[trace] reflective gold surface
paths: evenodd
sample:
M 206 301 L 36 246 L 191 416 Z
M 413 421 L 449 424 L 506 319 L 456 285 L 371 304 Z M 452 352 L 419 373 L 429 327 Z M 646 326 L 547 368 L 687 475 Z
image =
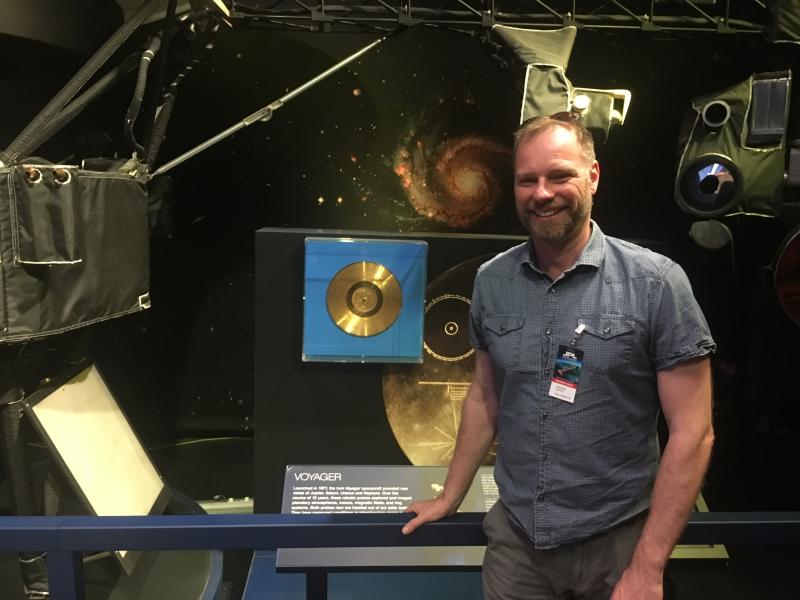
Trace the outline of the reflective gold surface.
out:
M 326 302 L 329 315 L 337 326 L 348 334 L 361 337 L 374 336 L 388 329 L 396 320 L 402 307 L 402 292 L 400 284 L 390 270 L 382 264 L 361 261 L 344 266 L 331 280 L 326 291 Z
M 430 282 L 426 288 L 423 363 L 414 365 L 385 365 L 383 377 L 383 395 L 387 418 L 397 442 L 413 465 L 447 465 L 451 462 L 461 418 L 462 405 L 472 377 L 475 357 L 469 341 L 469 311 L 472 286 L 478 266 L 491 256 L 482 256 L 457 265 Z M 493 445 L 482 464 L 493 465 L 496 452 Z

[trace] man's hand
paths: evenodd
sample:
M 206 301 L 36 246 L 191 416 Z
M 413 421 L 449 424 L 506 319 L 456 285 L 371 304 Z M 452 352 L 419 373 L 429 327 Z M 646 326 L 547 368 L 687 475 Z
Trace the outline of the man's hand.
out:
M 406 535 L 410 534 L 421 525 L 428 522 L 436 521 L 444 517 L 454 514 L 458 507 L 453 505 L 442 497 L 437 498 L 412 502 L 405 512 L 413 512 L 417 515 L 402 527 L 402 533 Z
M 477 349 L 473 379 L 463 403 L 461 419 L 452 461 L 445 480 L 442 494 L 434 499 L 412 502 L 406 510 L 417 514 L 402 529 L 403 534 L 410 534 L 421 525 L 454 514 L 467 492 L 479 467 L 495 436 L 498 400 L 494 387 L 494 368 L 490 354 Z
M 663 572 L 655 568 L 652 572 L 645 573 L 631 566 L 626 569 L 617 584 L 610 600 L 663 600 Z

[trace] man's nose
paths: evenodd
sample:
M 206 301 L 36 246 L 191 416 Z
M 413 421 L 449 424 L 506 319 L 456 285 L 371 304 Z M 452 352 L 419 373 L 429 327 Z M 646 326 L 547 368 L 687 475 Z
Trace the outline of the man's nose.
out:
M 532 199 L 543 201 L 552 199 L 554 196 L 552 188 L 546 180 L 543 178 L 535 182 L 530 191 Z

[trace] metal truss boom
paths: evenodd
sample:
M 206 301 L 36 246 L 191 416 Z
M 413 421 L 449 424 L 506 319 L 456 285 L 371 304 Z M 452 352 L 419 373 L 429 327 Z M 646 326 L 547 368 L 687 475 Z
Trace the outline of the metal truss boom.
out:
M 575 0 L 395 0 L 393 4 L 386 0 L 359 0 L 355 2 L 321 0 L 312 6 L 300 0 L 248 0 L 244 2 L 232 1 L 231 20 L 250 25 L 317 31 L 350 31 L 361 28 L 392 30 L 398 25 L 412 26 L 423 25 L 478 33 L 496 24 L 525 28 L 553 29 L 571 25 L 582 29 L 603 30 L 636 30 L 658 33 L 703 34 L 764 34 L 769 28 L 770 16 L 764 1 L 757 0 L 583 0 L 579 3 Z

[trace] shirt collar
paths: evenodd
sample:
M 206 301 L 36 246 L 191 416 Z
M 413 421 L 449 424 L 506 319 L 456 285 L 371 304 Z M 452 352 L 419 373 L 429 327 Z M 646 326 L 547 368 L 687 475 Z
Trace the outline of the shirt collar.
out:
M 582 251 L 575 263 L 568 271 L 572 270 L 579 266 L 584 265 L 592 267 L 599 268 L 602 264 L 604 256 L 605 242 L 605 236 L 595 221 L 591 220 L 592 228 L 589 241 Z M 543 273 L 538 267 L 535 258 L 535 252 L 530 237 L 524 246 L 524 250 L 520 255 L 520 265 L 527 264 L 538 273 Z

